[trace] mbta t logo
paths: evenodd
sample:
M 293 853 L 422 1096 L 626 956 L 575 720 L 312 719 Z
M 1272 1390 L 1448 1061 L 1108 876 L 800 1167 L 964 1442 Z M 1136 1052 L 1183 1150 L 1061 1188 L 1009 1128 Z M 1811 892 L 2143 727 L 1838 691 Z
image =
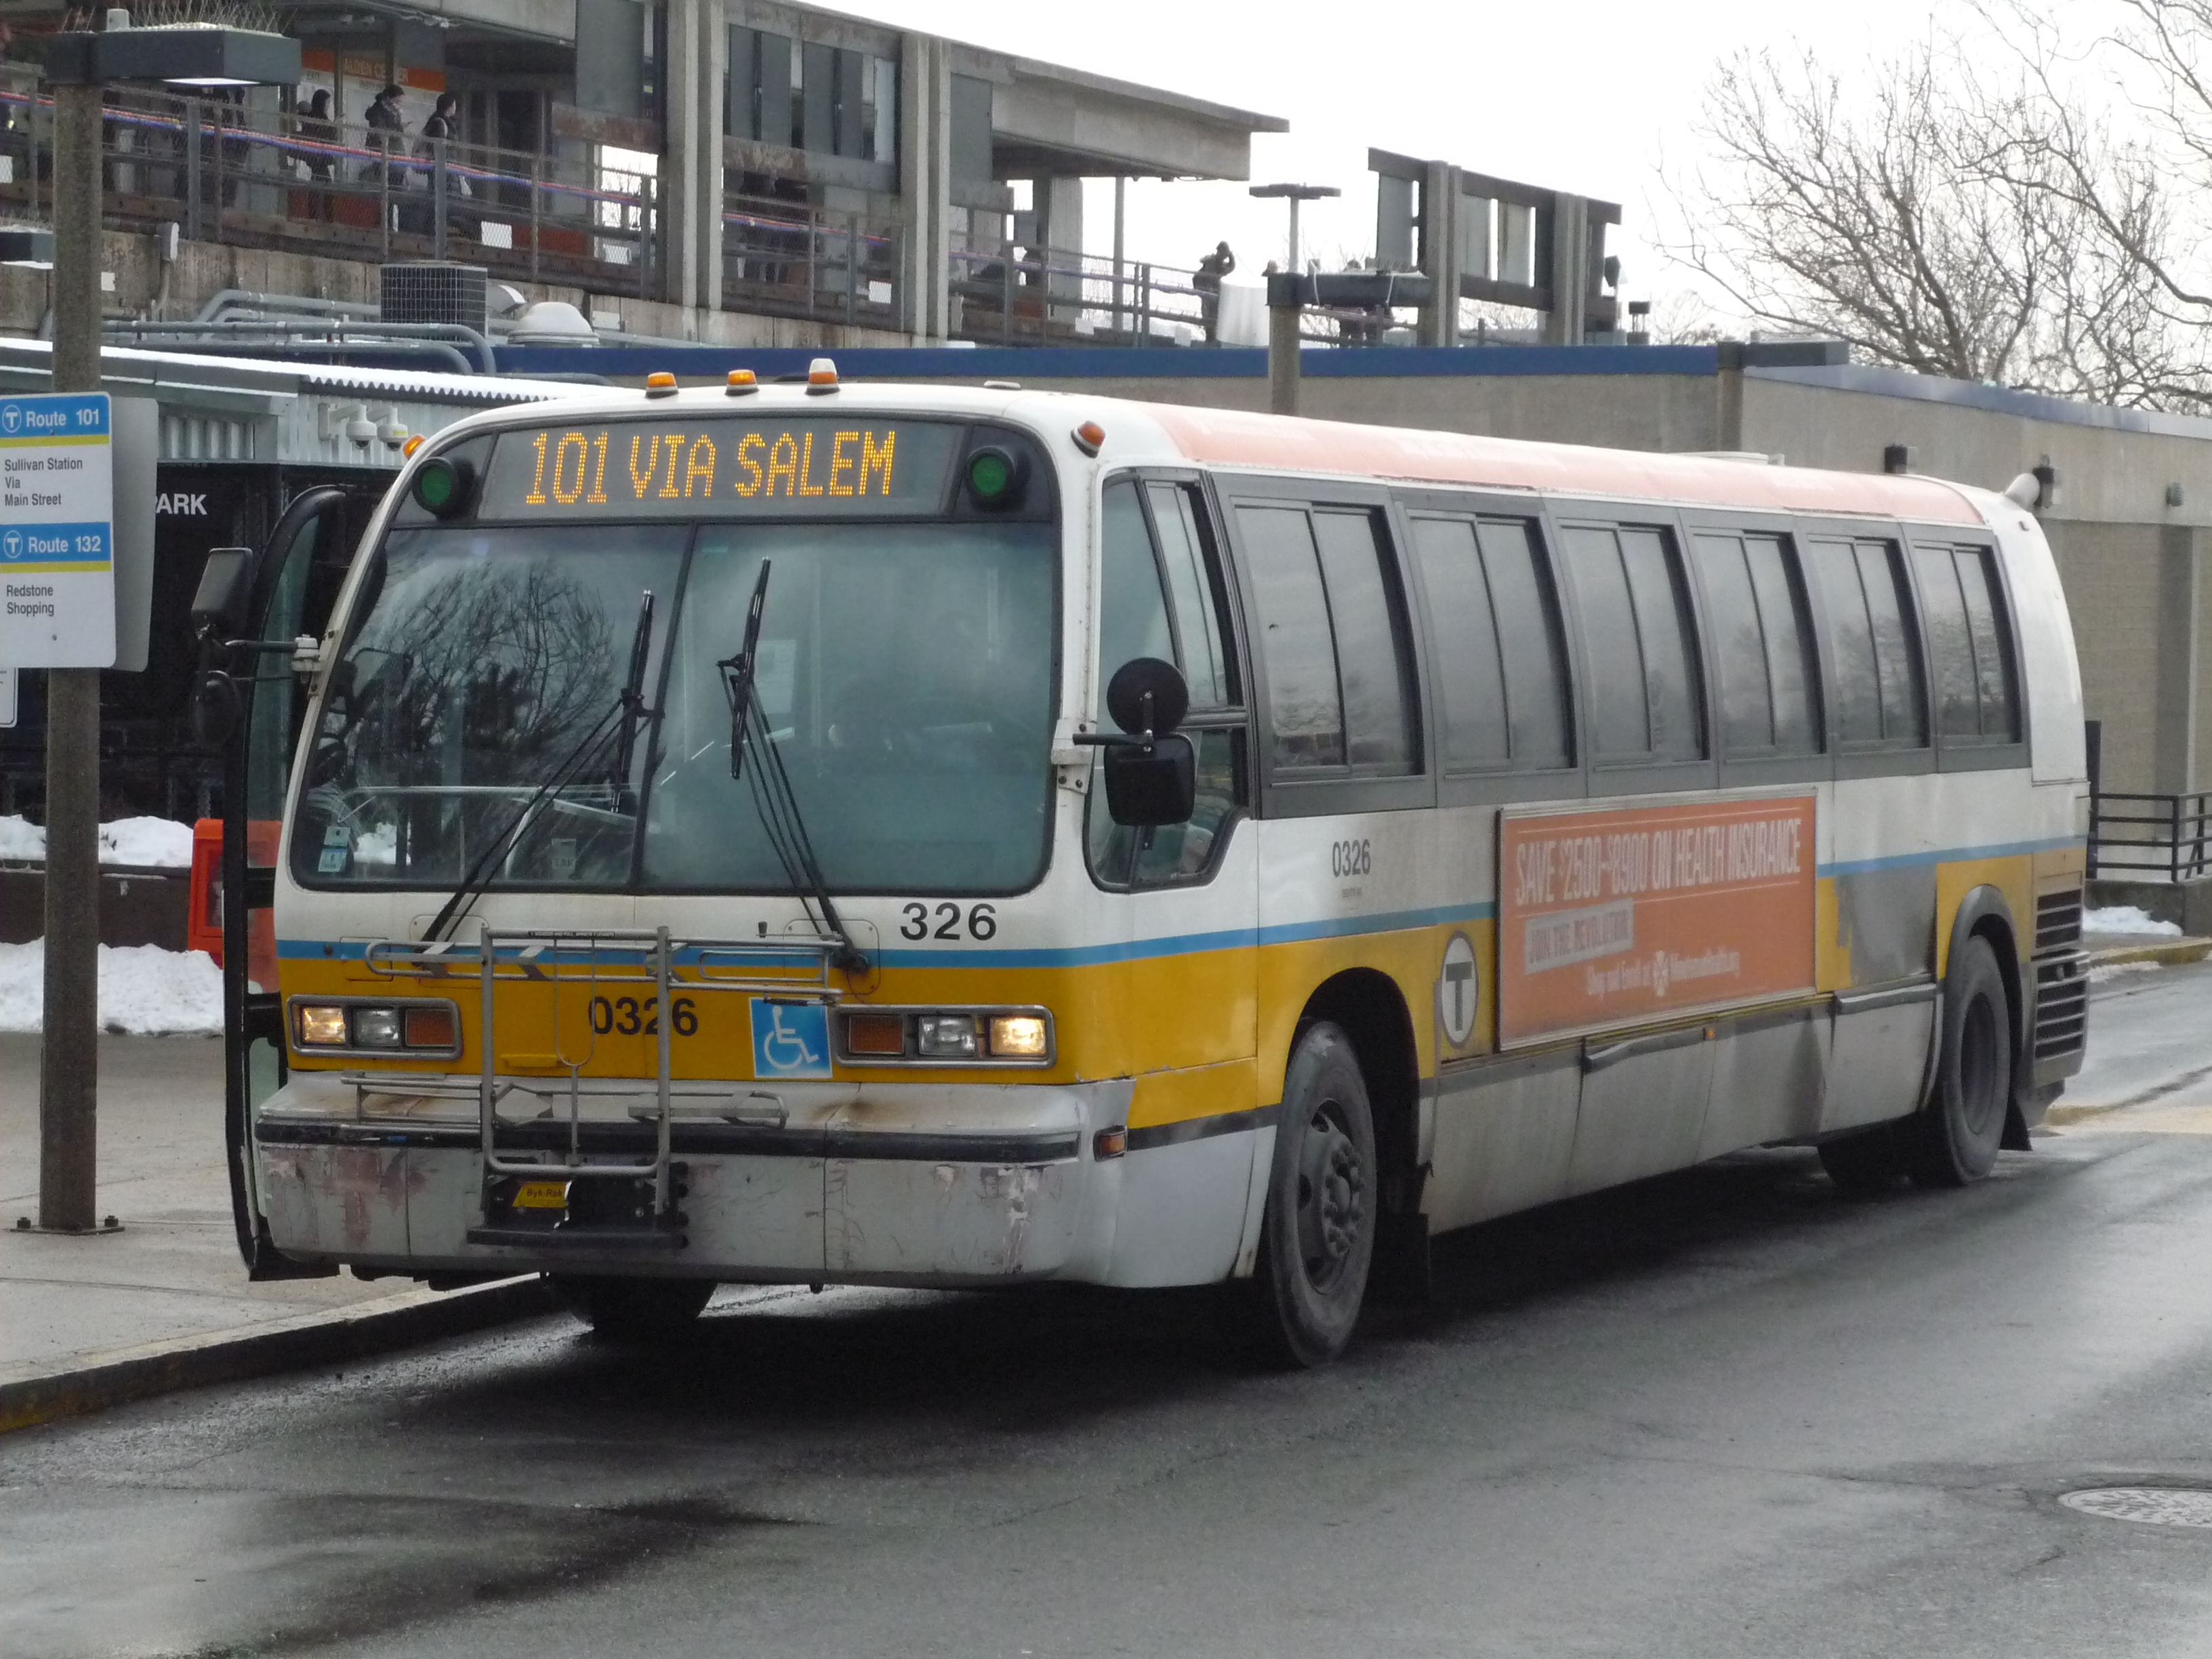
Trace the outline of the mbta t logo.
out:
M 19 433 L 22 424 L 22 415 L 20 406 L 13 402 L 0 404 L 0 435 L 12 436 Z

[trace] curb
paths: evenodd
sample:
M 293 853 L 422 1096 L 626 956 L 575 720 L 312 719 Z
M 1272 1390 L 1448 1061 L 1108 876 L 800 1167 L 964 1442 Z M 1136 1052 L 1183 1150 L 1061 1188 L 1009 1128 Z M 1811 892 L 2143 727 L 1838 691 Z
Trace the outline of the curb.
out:
M 2178 965 L 2199 962 L 2212 953 L 2212 939 L 2197 936 L 2164 939 L 2156 944 L 2113 947 L 2087 952 L 2091 967 L 2145 963 L 2163 965 Z
M 253 1326 L 114 1351 L 75 1366 L 0 1374 L 0 1434 L 178 1390 L 379 1354 L 553 1311 L 559 1305 L 549 1280 L 535 1276 L 452 1291 L 415 1291 L 338 1310 L 298 1315 Z

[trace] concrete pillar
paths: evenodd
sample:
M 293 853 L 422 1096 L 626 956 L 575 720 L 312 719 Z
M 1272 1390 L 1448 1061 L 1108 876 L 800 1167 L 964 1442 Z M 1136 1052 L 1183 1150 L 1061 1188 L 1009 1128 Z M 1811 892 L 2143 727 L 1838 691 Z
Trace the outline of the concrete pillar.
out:
M 667 0 L 665 141 L 658 191 L 660 209 L 662 291 L 665 300 L 691 310 L 719 310 L 721 306 L 724 96 L 728 49 L 725 0 Z
M 2196 789 L 2197 703 L 2201 672 L 2202 632 L 2199 619 L 2203 586 L 2199 532 L 2191 526 L 2162 526 L 2160 534 L 2159 607 L 2154 716 L 2152 793 L 2185 793 Z
M 1460 242 L 1457 221 L 1461 188 L 1461 170 L 1444 162 L 1428 162 L 1422 188 L 1421 270 L 1434 280 L 1433 298 L 1420 313 L 1419 341 L 1425 346 L 1455 346 L 1459 343 Z
M 902 41 L 899 131 L 900 185 L 904 222 L 899 297 L 902 325 L 917 344 L 939 344 L 949 337 L 951 328 L 950 283 L 951 75 L 946 43 L 924 34 L 908 33 Z
M 1540 279 L 1548 283 L 1553 297 L 1553 308 L 1545 317 L 1543 337 L 1546 344 L 1580 345 L 1584 340 L 1591 277 L 1589 264 L 1589 235 L 1587 198 L 1560 192 L 1553 198 L 1550 271 L 1538 273 Z
M 1084 249 L 1084 180 L 1079 177 L 1052 177 L 1036 180 L 1032 199 L 1038 211 L 1039 240 L 1050 253 L 1049 264 L 1079 267 Z M 1081 308 L 1083 283 L 1079 274 L 1049 276 L 1046 284 L 1054 320 L 1071 325 Z

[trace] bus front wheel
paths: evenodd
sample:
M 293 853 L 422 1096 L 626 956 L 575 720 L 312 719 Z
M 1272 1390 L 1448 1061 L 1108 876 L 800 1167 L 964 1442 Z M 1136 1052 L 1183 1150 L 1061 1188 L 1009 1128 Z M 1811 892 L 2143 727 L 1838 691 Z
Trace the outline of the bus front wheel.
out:
M 2006 1122 L 2012 1085 L 2012 1043 L 2008 999 L 1995 952 L 1985 938 L 1969 938 L 1954 955 L 1945 980 L 1942 1042 L 1934 1101 L 1907 1128 L 1908 1170 L 1916 1183 L 1924 1187 L 1960 1187 L 1987 1176 L 1994 1166 Z
M 650 1343 L 676 1338 L 694 1323 L 716 1289 L 714 1280 L 555 1275 L 554 1288 L 571 1311 L 602 1337 L 623 1344 Z
M 1379 1196 L 1375 1139 L 1368 1091 L 1351 1042 L 1339 1025 L 1320 1021 L 1302 1033 L 1287 1069 L 1255 1276 L 1231 1287 L 1243 1299 L 1242 1315 L 1256 1358 L 1280 1366 L 1317 1366 L 1334 1358 L 1349 1342 L 1358 1317 L 1374 1252 Z

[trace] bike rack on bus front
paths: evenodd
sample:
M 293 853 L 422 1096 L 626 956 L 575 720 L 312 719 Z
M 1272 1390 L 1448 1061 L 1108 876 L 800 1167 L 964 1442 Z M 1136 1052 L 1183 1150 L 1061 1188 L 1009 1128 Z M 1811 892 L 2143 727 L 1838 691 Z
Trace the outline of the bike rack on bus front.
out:
M 665 927 L 652 931 L 496 930 L 481 923 L 475 951 L 447 942 L 377 941 L 365 953 L 369 971 L 389 977 L 478 978 L 481 992 L 479 1075 L 471 1086 L 453 1079 L 453 1091 L 472 1092 L 477 1098 L 486 1206 L 483 1224 L 468 1230 L 470 1242 L 593 1249 L 681 1249 L 684 1242 L 672 1146 L 677 1091 L 671 1071 L 675 991 L 836 1003 L 845 993 L 830 977 L 833 959 L 845 941 L 813 933 L 742 939 L 674 939 Z M 497 1103 L 520 1085 L 497 1076 L 496 988 L 540 983 L 557 1000 L 553 1027 L 559 1042 L 557 998 L 564 988 L 581 986 L 587 996 L 605 985 L 651 985 L 656 1043 L 653 1104 L 631 1106 L 629 1119 L 650 1118 L 656 1137 L 649 1159 L 586 1155 L 583 1146 L 582 1099 L 635 1095 L 625 1079 L 598 1079 L 588 1089 L 581 1074 L 591 1058 L 552 1057 L 568 1074 L 568 1145 L 564 1156 L 520 1156 L 501 1151 Z M 555 1225 L 498 1225 L 492 1213 L 492 1188 L 505 1178 L 523 1182 L 628 1181 L 652 1182 L 652 1225 L 644 1228 L 580 1224 L 568 1214 Z M 714 1115 L 751 1121 L 759 1114 L 724 1091 L 681 1091 L 728 1102 Z M 588 970 L 581 976 L 562 971 L 580 957 Z M 637 958 L 607 966 L 608 954 Z

